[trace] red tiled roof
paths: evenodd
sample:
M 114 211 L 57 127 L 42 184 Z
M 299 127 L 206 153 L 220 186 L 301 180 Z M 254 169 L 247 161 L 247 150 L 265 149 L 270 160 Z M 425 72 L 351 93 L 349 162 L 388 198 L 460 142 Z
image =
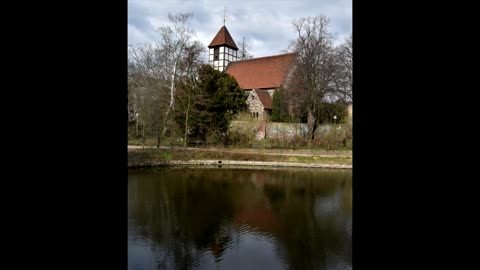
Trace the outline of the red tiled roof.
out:
M 241 89 L 268 88 L 279 88 L 284 82 L 296 57 L 296 53 L 289 53 L 280 55 L 270 56 L 251 59 L 233 62 L 228 65 L 226 72 L 234 77 L 237 81 Z
M 272 99 L 269 93 L 265 90 L 254 89 L 258 97 L 262 103 L 265 109 L 272 109 Z
M 238 48 L 235 43 L 229 32 L 225 26 L 223 26 L 219 31 L 212 41 L 208 47 L 210 48 L 215 46 L 226 45 L 233 48 L 238 50 Z

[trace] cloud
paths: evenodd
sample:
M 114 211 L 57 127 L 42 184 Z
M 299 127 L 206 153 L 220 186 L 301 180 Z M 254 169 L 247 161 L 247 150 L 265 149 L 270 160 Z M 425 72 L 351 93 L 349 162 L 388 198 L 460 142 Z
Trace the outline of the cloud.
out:
M 335 34 L 338 41 L 342 41 L 349 36 L 352 28 L 352 7 L 351 0 L 302 0 L 298 1 L 290 0 L 263 1 L 251 0 L 234 1 L 229 0 L 128 0 L 128 40 L 129 44 L 152 42 L 158 37 L 157 28 L 168 23 L 168 13 L 193 12 L 195 16 L 189 21 L 190 25 L 197 33 L 196 38 L 207 46 L 223 24 L 224 5 L 227 17 L 226 25 L 238 46 L 243 36 L 250 40 L 250 53 L 256 57 L 277 54 L 288 48 L 289 42 L 296 38 L 292 25 L 292 21 L 301 17 L 324 15 L 331 19 L 330 28 L 331 32 Z

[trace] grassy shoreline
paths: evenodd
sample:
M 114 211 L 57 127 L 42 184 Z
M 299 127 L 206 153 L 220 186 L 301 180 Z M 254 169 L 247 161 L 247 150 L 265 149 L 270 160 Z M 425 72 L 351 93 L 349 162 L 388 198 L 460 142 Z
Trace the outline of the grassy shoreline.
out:
M 285 166 L 339 168 L 351 168 L 352 164 L 351 152 L 341 152 L 328 153 L 331 151 L 321 151 L 317 150 L 294 152 L 286 150 L 275 150 L 229 149 L 224 149 L 212 148 L 208 149 L 178 148 L 165 149 L 149 148 L 128 148 L 128 161 L 129 167 L 153 166 L 168 165 L 218 165 L 219 160 L 224 165 L 242 165 L 265 166 Z

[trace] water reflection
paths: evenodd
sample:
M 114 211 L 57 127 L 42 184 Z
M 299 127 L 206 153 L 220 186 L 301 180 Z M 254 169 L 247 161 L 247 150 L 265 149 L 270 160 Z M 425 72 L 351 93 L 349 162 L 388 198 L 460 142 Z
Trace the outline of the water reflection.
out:
M 130 170 L 128 183 L 129 249 L 129 269 L 351 269 L 351 171 L 336 170 L 276 169 L 207 169 L 163 168 L 156 169 Z

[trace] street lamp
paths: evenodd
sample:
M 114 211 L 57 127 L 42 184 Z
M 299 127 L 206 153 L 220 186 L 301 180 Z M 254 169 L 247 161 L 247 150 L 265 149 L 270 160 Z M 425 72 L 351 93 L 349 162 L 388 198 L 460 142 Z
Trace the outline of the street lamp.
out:
M 138 134 L 138 118 L 139 114 L 137 112 L 135 116 L 136 127 L 136 131 L 135 135 L 137 138 Z
M 333 116 L 334 122 L 334 144 L 335 146 L 336 138 L 336 120 L 337 116 L 335 115 Z

